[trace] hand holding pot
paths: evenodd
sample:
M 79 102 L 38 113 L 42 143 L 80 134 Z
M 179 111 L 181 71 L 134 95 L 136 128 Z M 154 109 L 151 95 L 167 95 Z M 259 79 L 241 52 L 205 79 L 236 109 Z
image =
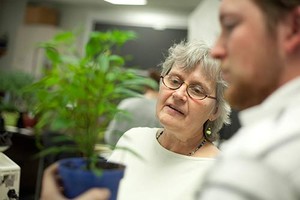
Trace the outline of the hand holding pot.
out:
M 52 199 L 61 200 L 66 200 L 67 198 L 63 196 L 61 187 L 58 183 L 58 163 L 55 163 L 51 165 L 44 171 L 43 179 L 41 195 L 41 200 L 48 200 Z M 76 200 L 87 200 L 91 199 L 100 200 L 108 200 L 110 195 L 109 189 L 105 189 L 93 188 L 84 193 L 76 198 Z

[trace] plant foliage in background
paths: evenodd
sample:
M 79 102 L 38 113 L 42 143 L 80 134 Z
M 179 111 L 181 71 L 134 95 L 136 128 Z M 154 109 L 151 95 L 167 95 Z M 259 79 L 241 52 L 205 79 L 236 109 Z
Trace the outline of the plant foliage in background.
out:
M 45 154 L 66 151 L 82 152 L 82 155 L 92 160 L 96 155 L 94 149 L 96 144 L 100 142 L 108 123 L 118 111 L 117 105 L 121 99 L 132 96 L 140 95 L 140 91 L 145 84 L 152 87 L 157 87 L 156 83 L 149 79 L 138 75 L 135 71 L 124 67 L 125 61 L 123 57 L 112 52 L 112 49 L 119 48 L 126 42 L 136 38 L 135 32 L 114 30 L 105 32 L 92 32 L 88 41 L 85 47 L 85 52 L 83 56 L 78 53 L 77 40 L 76 34 L 69 32 L 64 32 L 55 36 L 52 40 L 42 43 L 42 46 L 45 50 L 48 58 L 51 63 L 51 68 L 45 72 L 45 76 L 30 88 L 36 92 L 38 100 L 38 104 L 36 112 L 39 114 L 39 121 L 36 127 L 42 130 L 49 129 L 65 133 L 64 136 L 75 143 L 75 145 L 50 148 L 42 152 Z
M 31 109 L 34 101 L 34 96 L 33 94 L 26 91 L 26 87 L 30 85 L 34 82 L 34 78 L 31 74 L 18 70 L 0 70 L 0 91 L 4 94 L 2 98 L 1 100 L 0 98 L 0 110 L 5 111 L 14 111 L 25 112 Z

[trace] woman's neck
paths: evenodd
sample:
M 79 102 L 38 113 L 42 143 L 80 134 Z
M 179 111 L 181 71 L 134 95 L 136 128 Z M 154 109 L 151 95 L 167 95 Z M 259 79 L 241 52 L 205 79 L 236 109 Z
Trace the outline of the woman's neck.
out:
M 206 141 L 205 137 L 204 137 L 203 133 L 195 135 L 195 136 L 190 138 L 184 137 L 180 137 L 174 133 L 169 132 L 164 130 L 164 132 L 160 133 L 158 136 L 158 140 L 161 145 L 165 148 L 173 152 L 185 155 L 193 154 L 205 145 Z M 180 135 L 184 136 L 184 133 Z

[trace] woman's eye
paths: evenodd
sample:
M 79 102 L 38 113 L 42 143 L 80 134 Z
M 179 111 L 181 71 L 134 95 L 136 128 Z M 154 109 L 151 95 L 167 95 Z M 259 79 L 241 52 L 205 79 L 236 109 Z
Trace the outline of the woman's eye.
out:
M 171 83 L 175 85 L 177 85 L 181 84 L 181 80 L 177 77 L 171 77 L 170 80 Z
M 181 83 L 180 82 L 180 81 L 176 79 L 174 79 L 171 81 L 175 84 Z
M 205 93 L 204 89 L 200 86 L 195 86 L 191 87 L 191 92 L 194 94 L 205 94 Z

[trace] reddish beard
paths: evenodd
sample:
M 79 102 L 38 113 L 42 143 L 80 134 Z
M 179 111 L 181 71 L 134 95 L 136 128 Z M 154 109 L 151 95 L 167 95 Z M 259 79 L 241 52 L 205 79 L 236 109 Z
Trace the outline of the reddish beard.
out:
M 240 81 L 233 84 L 229 84 L 228 88 L 225 91 L 224 96 L 227 101 L 231 106 L 233 108 L 237 110 L 243 110 L 253 106 L 255 106 L 263 102 L 277 87 L 275 80 L 273 81 L 275 82 L 269 82 L 269 84 L 257 86 L 255 83 L 252 84 L 248 82 L 244 81 Z

